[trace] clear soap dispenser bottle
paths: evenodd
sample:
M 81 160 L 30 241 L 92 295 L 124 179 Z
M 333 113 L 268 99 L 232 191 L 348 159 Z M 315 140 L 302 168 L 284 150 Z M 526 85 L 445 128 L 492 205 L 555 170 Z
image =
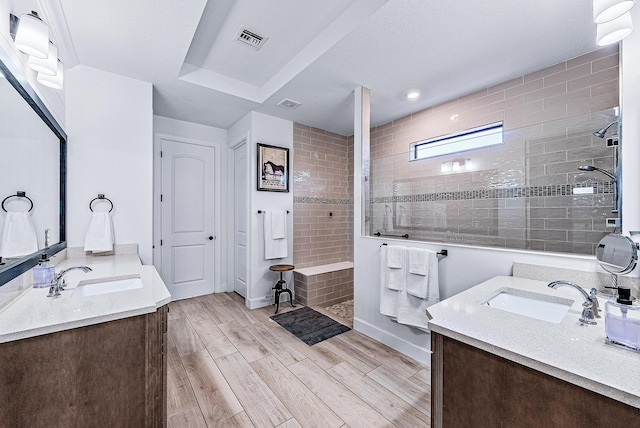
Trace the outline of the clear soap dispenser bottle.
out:
M 33 271 L 34 283 L 34 288 L 41 288 L 48 287 L 53 281 L 55 274 L 55 268 L 49 261 L 46 254 L 42 254 L 41 259 L 38 264 L 34 267 Z
M 618 287 L 618 296 L 616 301 L 610 300 L 605 303 L 605 315 L 606 343 L 610 343 L 623 346 L 636 351 L 640 351 L 640 307 L 632 301 L 629 288 L 622 287 Z

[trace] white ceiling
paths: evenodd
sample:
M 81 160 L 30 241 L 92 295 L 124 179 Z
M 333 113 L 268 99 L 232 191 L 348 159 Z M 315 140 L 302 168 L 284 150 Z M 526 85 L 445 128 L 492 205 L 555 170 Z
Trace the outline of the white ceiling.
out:
M 56 33 L 71 36 L 65 53 L 67 66 L 78 63 L 154 83 L 154 114 L 226 129 L 252 110 L 345 135 L 353 135 L 353 89 L 361 85 L 371 88 L 371 122 L 374 126 L 597 49 L 589 0 L 201 0 L 48 0 L 55 26 L 67 25 Z M 260 50 L 240 44 L 235 38 L 242 27 L 269 38 Z M 297 109 L 289 111 L 274 105 L 285 97 L 303 103 Z M 402 97 L 409 88 L 419 88 L 424 95 L 411 103 Z

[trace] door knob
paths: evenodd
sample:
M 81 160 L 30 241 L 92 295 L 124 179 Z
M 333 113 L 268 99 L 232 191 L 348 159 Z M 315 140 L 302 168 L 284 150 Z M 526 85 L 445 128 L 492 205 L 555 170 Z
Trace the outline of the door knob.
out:
M 213 236 L 209 236 L 208 238 L 209 240 L 213 240 L 215 238 Z

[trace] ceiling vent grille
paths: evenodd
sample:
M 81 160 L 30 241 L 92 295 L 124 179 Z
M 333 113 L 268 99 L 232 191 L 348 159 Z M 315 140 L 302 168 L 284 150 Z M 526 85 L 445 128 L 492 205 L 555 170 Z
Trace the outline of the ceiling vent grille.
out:
M 289 99 L 286 98 L 284 99 L 278 103 L 276 105 L 283 108 L 291 110 L 296 108 L 300 106 L 301 104 L 302 103 Z
M 242 28 L 239 33 L 236 40 L 242 43 L 252 47 L 258 50 L 264 45 L 268 38 L 257 34 L 247 29 Z

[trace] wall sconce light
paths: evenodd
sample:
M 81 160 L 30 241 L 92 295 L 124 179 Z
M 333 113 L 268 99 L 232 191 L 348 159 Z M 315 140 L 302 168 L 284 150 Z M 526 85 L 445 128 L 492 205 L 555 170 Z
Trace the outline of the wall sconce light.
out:
M 46 86 L 56 89 L 63 89 L 63 66 L 59 59 L 57 61 L 57 71 L 55 75 L 49 75 L 42 73 L 38 73 L 36 80 L 40 83 Z
M 58 51 L 56 46 L 51 42 L 49 42 L 49 52 L 47 58 L 38 58 L 33 56 L 29 56 L 28 63 L 29 67 L 38 72 L 44 74 L 52 76 L 57 74 L 57 62 Z
M 599 46 L 603 46 L 615 43 L 623 39 L 632 33 L 633 27 L 630 11 L 624 14 L 610 21 L 601 24 L 597 24 L 596 41 Z
M 30 68 L 37 72 L 36 80 L 43 85 L 56 89 L 63 89 L 63 66 L 58 57 L 58 48 L 49 40 L 49 30 L 47 24 L 43 22 L 34 10 L 29 14 L 23 15 L 19 18 L 10 13 L 10 34 L 13 38 L 15 47 L 22 52 L 29 55 L 27 62 Z
M 14 43 L 17 49 L 29 55 L 39 58 L 47 58 L 49 51 L 49 30 L 47 25 L 43 22 L 34 10 L 29 14 L 25 14 L 20 17 L 18 26 L 15 35 Z
M 635 5 L 635 0 L 593 0 L 593 19 L 595 24 L 601 24 L 612 20 L 619 17 L 629 11 Z
M 453 172 L 455 173 L 469 171 L 473 169 L 473 164 L 471 159 L 460 159 L 454 161 L 442 162 L 440 172 L 445 173 Z
M 593 0 L 593 22 L 597 24 L 596 41 L 599 46 L 603 46 L 615 43 L 630 35 L 633 30 L 633 25 L 631 16 L 629 11 L 635 4 L 635 0 Z

